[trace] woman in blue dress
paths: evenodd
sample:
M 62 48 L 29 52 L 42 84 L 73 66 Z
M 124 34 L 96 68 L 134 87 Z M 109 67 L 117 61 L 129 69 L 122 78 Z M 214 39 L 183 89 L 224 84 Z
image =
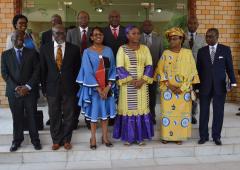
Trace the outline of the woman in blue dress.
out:
M 77 79 L 77 81 L 81 86 L 78 94 L 79 98 L 79 106 L 81 107 L 81 111 L 85 116 L 87 120 L 90 120 L 91 124 L 91 128 L 90 149 L 97 149 L 96 140 L 96 133 L 97 121 L 101 119 L 102 125 L 102 143 L 109 147 L 113 146 L 108 137 L 108 131 L 107 126 L 109 118 L 115 118 L 116 112 L 114 94 L 116 71 L 114 58 L 112 50 L 110 48 L 103 45 L 103 33 L 102 28 L 96 27 L 92 29 L 90 35 L 90 39 L 92 42 L 92 46 L 84 50 L 81 67 Z

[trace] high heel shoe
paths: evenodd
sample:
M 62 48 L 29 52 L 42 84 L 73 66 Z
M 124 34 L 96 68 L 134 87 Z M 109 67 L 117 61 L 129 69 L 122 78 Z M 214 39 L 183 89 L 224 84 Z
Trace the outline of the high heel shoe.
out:
M 91 143 L 91 139 L 90 137 L 90 149 L 95 150 L 96 150 L 97 146 L 96 144 L 94 145 L 91 144 L 92 142 Z
M 113 144 L 109 141 L 110 142 L 105 142 L 102 136 L 102 144 L 105 144 L 106 147 L 113 147 Z

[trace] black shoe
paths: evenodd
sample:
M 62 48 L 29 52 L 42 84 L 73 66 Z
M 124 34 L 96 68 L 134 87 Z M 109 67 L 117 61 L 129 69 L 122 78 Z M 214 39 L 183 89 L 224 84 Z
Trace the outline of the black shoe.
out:
M 198 142 L 198 144 L 203 144 L 207 142 L 208 140 L 209 142 L 209 139 L 201 138 L 200 139 Z
M 42 148 L 41 144 L 39 143 L 33 145 L 35 150 L 41 150 Z
M 109 119 L 108 124 L 108 126 L 113 126 L 114 124 L 114 119 Z
M 17 150 L 20 146 L 20 144 L 14 143 L 13 143 L 10 148 L 10 152 L 12 152 L 17 151 Z
M 46 125 L 48 125 L 49 127 L 50 123 L 50 118 L 48 121 L 47 119 Z
M 153 125 L 156 125 L 156 120 L 154 119 L 152 119 Z
M 240 116 L 240 112 L 235 114 L 237 115 L 235 116 Z
M 197 119 L 194 117 L 192 117 L 192 124 L 197 124 Z
M 216 145 L 222 145 L 222 143 L 220 139 L 216 139 L 212 140 L 214 141 Z

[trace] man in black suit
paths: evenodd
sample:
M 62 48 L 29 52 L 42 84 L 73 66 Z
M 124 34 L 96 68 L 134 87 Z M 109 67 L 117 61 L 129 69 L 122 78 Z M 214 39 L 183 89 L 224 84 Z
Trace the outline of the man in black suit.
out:
M 42 33 L 41 42 L 41 48 L 44 44 L 54 41 L 53 39 L 52 30 L 53 27 L 58 24 L 62 24 L 62 20 L 60 15 L 56 14 L 54 14 L 51 18 L 51 20 L 52 28 L 47 31 L 46 31 Z M 46 125 L 50 125 L 50 120 L 47 120 Z
M 88 26 L 90 18 L 88 13 L 85 11 L 80 11 L 78 14 L 77 20 L 79 27 L 74 28 L 69 30 L 67 33 L 66 41 L 78 46 L 80 49 L 80 58 L 82 55 L 84 50 L 90 46 L 91 44 L 90 40 L 90 36 L 91 28 Z M 79 121 L 80 109 L 81 108 L 77 105 L 79 104 L 77 102 L 75 105 L 75 112 L 74 125 L 74 129 L 77 129 Z M 85 122 L 88 128 L 89 130 L 90 128 L 90 123 L 89 121 L 85 119 Z
M 125 33 L 125 29 L 124 27 L 120 25 L 120 13 L 117 11 L 114 10 L 110 12 L 108 17 L 109 21 L 109 26 L 108 26 L 103 29 L 104 35 L 104 45 L 105 45 L 111 48 L 116 59 L 117 52 L 120 46 L 126 43 L 127 41 L 127 39 Z M 109 121 L 109 125 L 112 126 L 114 123 L 114 119 L 110 119 Z
M 3 78 L 6 82 L 6 95 L 8 98 L 8 100 L 13 119 L 13 138 L 12 145 L 10 149 L 11 152 L 15 151 L 19 148 L 21 144 L 24 139 L 23 129 L 24 125 L 24 113 L 27 114 L 29 130 L 31 141 L 37 151 L 41 149 L 39 137 L 34 115 L 36 115 L 37 109 L 37 102 L 38 88 L 40 68 L 38 57 L 38 54 L 35 49 L 30 49 L 23 47 L 24 37 L 25 33 L 20 30 L 16 30 L 11 37 L 14 47 L 8 50 L 3 52 L 2 56 L 1 65 L 1 73 Z
M 216 145 L 222 145 L 221 139 L 220 141 L 224 114 L 224 106 L 226 95 L 226 73 L 230 80 L 232 86 L 237 86 L 233 68 L 231 51 L 229 47 L 218 43 L 219 31 L 215 28 L 210 28 L 206 33 L 206 41 L 208 45 L 199 49 L 197 56 L 197 67 L 200 79 L 199 89 L 200 103 L 200 123 L 199 127 L 200 139 L 197 143 L 202 144 L 209 140 L 208 127 L 209 117 L 209 113 L 211 98 L 213 101 L 213 111 L 212 134 L 212 138 Z
M 48 105 L 49 106 L 50 128 L 51 136 L 53 141 L 52 150 L 58 150 L 62 144 L 66 150 L 72 149 L 71 140 L 73 128 L 74 116 L 74 109 L 76 101 L 76 96 L 78 88 L 76 81 L 77 76 L 80 66 L 80 49 L 76 46 L 72 44 L 65 41 L 66 34 L 63 25 L 56 25 L 52 28 L 54 41 L 44 45 L 40 51 L 41 75 L 42 90 L 44 95 L 47 97 Z M 62 111 L 64 116 L 62 122 Z
M 43 45 L 52 41 L 53 41 L 52 28 L 42 33 L 41 40 L 41 46 L 43 46 Z M 55 14 L 51 17 L 51 21 L 52 27 L 53 27 L 58 24 L 62 24 L 62 20 L 60 15 L 56 14 Z
M 115 57 L 116 59 L 117 50 L 118 52 L 119 47 L 127 42 L 126 36 L 125 33 L 125 29 L 124 27 L 120 25 L 120 14 L 119 12 L 114 10 L 109 13 L 109 18 L 108 16 L 109 22 L 109 26 L 105 27 L 103 31 L 104 31 L 104 45 L 109 46 L 112 50 Z

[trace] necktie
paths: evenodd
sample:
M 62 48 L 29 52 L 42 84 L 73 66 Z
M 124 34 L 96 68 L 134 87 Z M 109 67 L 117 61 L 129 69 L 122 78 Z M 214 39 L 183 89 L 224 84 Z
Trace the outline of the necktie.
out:
M 115 28 L 111 29 L 113 30 L 113 34 L 115 39 L 117 39 L 118 35 L 117 34 L 117 29 Z
M 22 59 L 23 59 L 22 55 L 22 51 L 21 50 L 17 50 L 17 54 L 19 66 L 20 65 L 22 64 Z
M 145 42 L 146 40 L 146 45 L 150 48 L 152 44 L 151 43 L 150 39 L 150 35 L 146 35 L 146 37 L 145 35 L 146 39 Z
M 211 54 L 210 52 L 211 60 L 211 61 L 213 65 L 215 55 L 216 51 L 215 53 L 215 49 L 212 45 L 211 50 Z
M 83 53 L 83 52 L 87 47 L 87 39 L 86 30 L 83 30 L 82 33 L 81 46 L 81 53 Z
M 57 53 L 56 58 L 56 62 L 58 70 L 60 70 L 62 65 L 62 52 L 61 45 L 58 45 Z
M 191 33 L 191 37 L 189 43 L 190 48 L 192 49 L 194 43 L 193 34 L 194 33 Z

